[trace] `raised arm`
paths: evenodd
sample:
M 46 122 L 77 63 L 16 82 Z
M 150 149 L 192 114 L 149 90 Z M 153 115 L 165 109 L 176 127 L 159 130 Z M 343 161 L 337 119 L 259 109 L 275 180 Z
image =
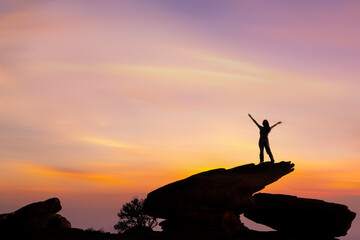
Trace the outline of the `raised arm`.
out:
M 256 125 L 260 128 L 262 127 L 256 122 L 256 121 L 249 113 L 248 115 Z
M 278 125 L 282 123 L 280 120 L 279 122 L 278 122 L 272 126 L 271 125 L 271 129 Z

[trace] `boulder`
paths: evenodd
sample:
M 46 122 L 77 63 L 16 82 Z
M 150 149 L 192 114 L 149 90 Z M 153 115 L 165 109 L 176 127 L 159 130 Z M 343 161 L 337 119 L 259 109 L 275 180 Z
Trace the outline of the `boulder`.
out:
M 71 224 L 67 219 L 56 213 L 60 211 L 61 207 L 60 200 L 57 198 L 52 198 L 42 202 L 38 202 L 30 204 L 12 213 L 4 214 L 0 214 L 0 231 L 8 233 L 23 233 L 36 232 L 41 230 L 62 229 L 71 228 Z
M 276 230 L 297 235 L 308 236 L 313 236 L 334 237 L 345 236 L 350 228 L 352 222 L 356 215 L 355 213 L 350 211 L 347 206 L 339 204 L 331 203 L 320 200 L 312 199 L 300 198 L 293 196 L 277 194 L 272 194 L 260 193 L 254 195 L 255 206 L 245 211 L 244 215 L 252 221 L 266 225 Z
M 167 218 L 175 216 L 185 216 L 200 212 L 223 213 L 230 210 L 237 213 L 241 213 L 247 208 L 253 204 L 252 194 L 261 190 L 267 185 L 276 181 L 283 176 L 294 170 L 294 164 L 287 162 L 274 163 L 267 162 L 259 165 L 251 164 L 245 165 L 226 170 L 222 168 L 208 171 L 200 173 L 162 187 L 148 194 L 144 207 L 147 214 L 159 218 Z
M 254 205 L 254 201 L 252 195 L 261 190 L 267 185 L 276 181 L 283 176 L 294 170 L 294 164 L 288 162 L 272 163 L 268 162 L 259 165 L 249 164 L 226 170 L 222 168 L 208 171 L 200 173 L 162 187 L 148 194 L 144 207 L 146 213 L 154 217 L 167 219 L 161 225 L 164 231 L 171 232 L 199 232 L 215 234 L 222 232 L 222 236 L 231 237 L 235 232 L 240 231 L 244 232 L 248 230 L 240 221 L 239 216 L 246 209 Z

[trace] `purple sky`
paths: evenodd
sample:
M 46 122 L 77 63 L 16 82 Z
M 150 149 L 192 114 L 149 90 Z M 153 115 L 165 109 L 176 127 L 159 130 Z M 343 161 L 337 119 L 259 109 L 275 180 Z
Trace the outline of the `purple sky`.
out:
M 360 163 L 359 159 L 360 139 L 359 77 L 360 49 L 360 3 L 356 1 L 173 1 L 169 0 L 127 1 L 0 1 L 0 212 L 12 211 L 28 203 L 56 196 L 61 199 L 63 207 L 62 214 L 70 220 L 75 227 L 104 227 L 108 232 L 117 221 L 116 214 L 121 205 L 135 196 L 145 197 L 148 192 L 168 183 L 207 169 L 222 167 L 228 168 L 252 162 L 258 163 L 257 129 L 246 114 L 251 113 L 259 122 L 266 118 L 271 122 L 284 121 L 269 136 L 276 161 L 293 161 L 296 165 L 296 171 L 264 191 L 284 193 L 347 204 L 354 212 L 360 212 Z M 357 218 L 348 236 L 340 239 L 358 240 L 360 224 Z

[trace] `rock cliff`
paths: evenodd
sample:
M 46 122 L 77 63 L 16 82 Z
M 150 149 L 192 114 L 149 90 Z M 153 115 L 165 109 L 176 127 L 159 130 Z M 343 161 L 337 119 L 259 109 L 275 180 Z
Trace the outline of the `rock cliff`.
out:
M 311 239 L 314 235 L 318 239 L 333 239 L 338 236 L 345 236 L 356 214 L 343 205 L 329 203 L 319 200 L 298 198 L 294 196 L 263 194 L 254 194 L 294 170 L 294 166 L 291 162 L 269 163 L 258 164 L 249 164 L 230 169 L 216 169 L 200 173 L 162 187 L 148 194 L 144 205 L 146 213 L 154 217 L 167 219 L 160 224 L 165 232 L 174 234 L 171 236 L 182 236 L 179 238 L 195 239 L 199 238 L 216 239 L 230 238 L 235 239 Z M 254 231 L 247 228 L 242 224 L 239 217 L 243 212 L 248 218 L 273 228 L 276 232 L 263 233 Z

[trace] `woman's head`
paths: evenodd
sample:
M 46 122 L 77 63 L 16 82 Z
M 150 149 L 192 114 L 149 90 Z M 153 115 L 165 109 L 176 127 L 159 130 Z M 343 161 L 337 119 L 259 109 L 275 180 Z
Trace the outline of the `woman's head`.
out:
M 264 122 L 262 123 L 265 128 L 270 128 L 269 123 L 266 119 L 262 121 Z

